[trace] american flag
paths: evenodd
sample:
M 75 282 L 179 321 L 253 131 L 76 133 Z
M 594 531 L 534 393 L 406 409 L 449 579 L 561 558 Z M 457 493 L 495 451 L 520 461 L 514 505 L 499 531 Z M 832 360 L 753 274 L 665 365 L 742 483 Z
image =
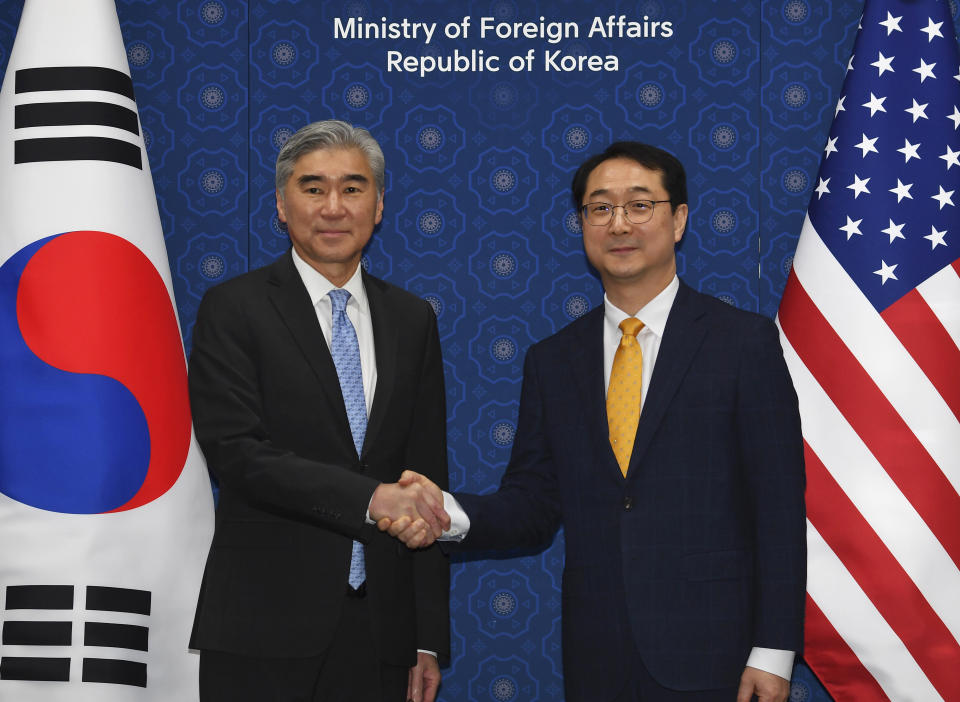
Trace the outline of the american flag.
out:
M 809 559 L 805 658 L 836 700 L 960 700 L 960 259 L 960 71 L 957 42 L 947 0 L 866 0 L 864 12 L 778 317 L 783 348 L 800 398 L 806 461 Z

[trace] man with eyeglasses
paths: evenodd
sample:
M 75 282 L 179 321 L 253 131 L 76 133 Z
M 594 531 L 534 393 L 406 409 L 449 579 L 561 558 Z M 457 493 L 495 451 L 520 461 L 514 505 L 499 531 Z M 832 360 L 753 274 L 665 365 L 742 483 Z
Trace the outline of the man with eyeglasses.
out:
M 797 402 L 773 322 L 694 291 L 677 278 L 675 248 L 684 234 L 688 213 L 685 170 L 672 154 L 638 142 L 618 142 L 586 161 L 573 176 L 572 195 L 580 214 L 585 252 L 606 288 L 604 304 L 527 351 L 517 430 L 510 461 L 497 492 L 486 496 L 455 494 L 464 516 L 450 503 L 447 510 L 467 535 L 454 549 L 493 549 L 536 546 L 548 542 L 562 523 L 565 535 L 562 624 L 566 702 L 785 702 L 795 653 L 802 647 L 805 580 L 805 537 L 803 448 Z

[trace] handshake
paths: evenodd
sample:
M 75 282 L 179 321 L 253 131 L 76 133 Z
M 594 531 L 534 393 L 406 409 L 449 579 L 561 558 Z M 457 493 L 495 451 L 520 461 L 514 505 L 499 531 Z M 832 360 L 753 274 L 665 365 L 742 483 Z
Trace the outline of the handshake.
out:
M 379 485 L 374 492 L 369 508 L 370 517 L 376 521 L 378 528 L 397 538 L 412 549 L 428 547 L 450 527 L 451 520 L 444 508 L 443 493 L 437 485 L 424 476 L 413 471 L 405 470 L 397 483 Z

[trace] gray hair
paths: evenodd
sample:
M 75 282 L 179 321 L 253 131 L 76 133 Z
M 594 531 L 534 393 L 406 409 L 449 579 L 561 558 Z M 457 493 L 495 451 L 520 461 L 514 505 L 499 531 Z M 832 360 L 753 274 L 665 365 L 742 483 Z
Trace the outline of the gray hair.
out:
M 282 198 L 286 184 L 293 172 L 295 164 L 300 157 L 319 149 L 356 148 L 363 152 L 367 159 L 374 177 L 379 199 L 385 187 L 385 160 L 380 146 L 368 131 L 339 120 L 326 120 L 311 123 L 301 128 L 289 138 L 279 152 L 276 163 L 275 184 Z

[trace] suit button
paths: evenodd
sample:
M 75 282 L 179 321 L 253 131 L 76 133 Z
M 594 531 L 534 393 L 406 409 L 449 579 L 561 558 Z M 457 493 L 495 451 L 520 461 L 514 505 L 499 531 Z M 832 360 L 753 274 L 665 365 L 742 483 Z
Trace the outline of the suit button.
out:
M 361 462 L 360 464 L 359 462 L 359 468 L 361 472 L 365 472 L 369 469 L 369 465 L 365 462 Z
M 628 496 L 624 498 L 623 505 L 624 511 L 631 511 L 633 507 L 633 498 Z

